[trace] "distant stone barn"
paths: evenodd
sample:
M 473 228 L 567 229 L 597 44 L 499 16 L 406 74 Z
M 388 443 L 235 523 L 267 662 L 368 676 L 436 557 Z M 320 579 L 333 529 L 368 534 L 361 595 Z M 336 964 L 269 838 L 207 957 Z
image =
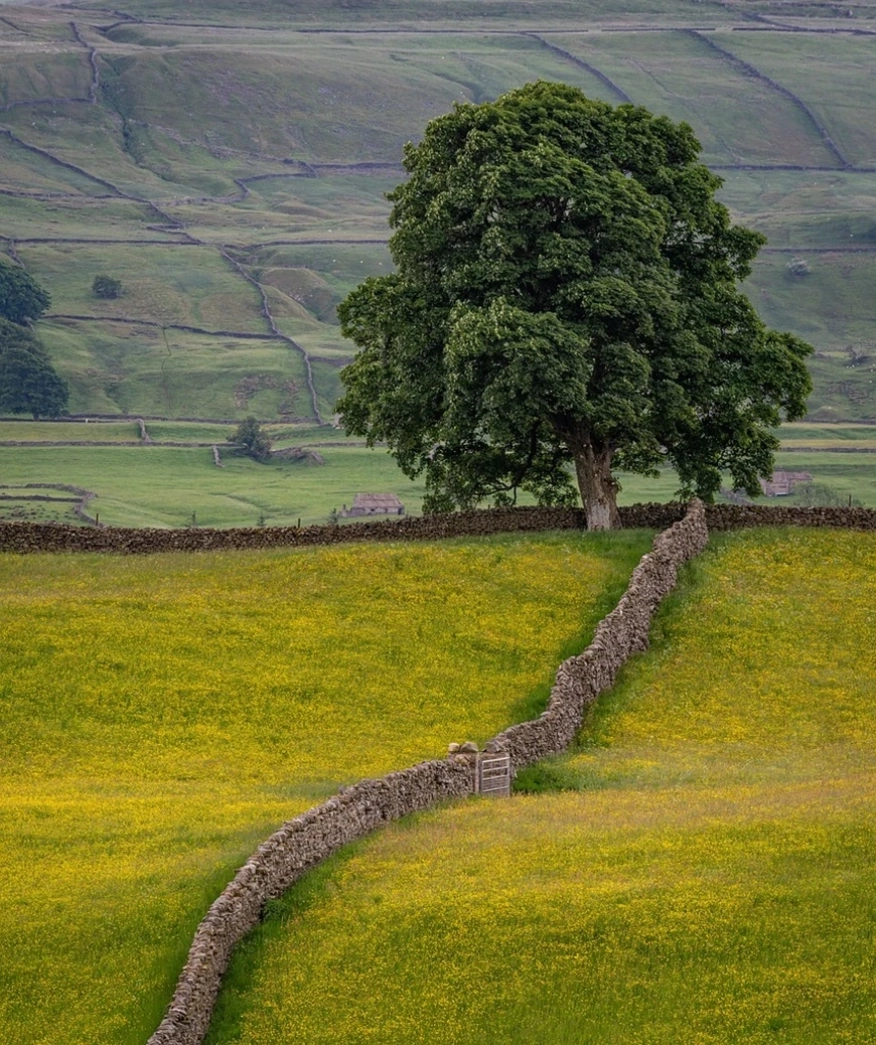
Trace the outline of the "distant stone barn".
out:
M 394 515 L 401 516 L 405 514 L 405 509 L 403 504 L 395 494 L 379 494 L 367 493 L 355 495 L 353 505 L 349 508 L 345 505 L 339 514 L 343 517 L 359 517 L 379 515 Z
M 770 497 L 788 496 L 793 493 L 794 487 L 799 483 L 806 483 L 811 482 L 813 478 L 811 474 L 804 472 L 780 471 L 774 472 L 770 480 L 760 479 L 761 488 L 765 496 Z

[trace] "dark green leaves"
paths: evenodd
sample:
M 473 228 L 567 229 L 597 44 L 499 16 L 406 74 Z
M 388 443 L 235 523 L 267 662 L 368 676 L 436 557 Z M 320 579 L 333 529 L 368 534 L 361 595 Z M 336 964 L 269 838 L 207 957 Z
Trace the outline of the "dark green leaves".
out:
M 714 195 L 721 181 L 697 161 L 699 146 L 690 128 L 631 106 L 612 107 L 563 84 L 536 83 L 482 105 L 461 105 L 428 125 L 421 143 L 405 150 L 409 179 L 391 193 L 395 275 L 364 282 L 339 309 L 344 330 L 363 350 L 342 376 L 348 391 L 339 404 L 348 431 L 387 443 L 408 475 L 426 474 L 431 508 L 467 506 L 489 497 L 505 501 L 528 489 L 545 502 L 568 499 L 573 461 L 584 501 L 603 502 L 593 521 L 613 518 L 614 483 L 609 479 L 612 459 L 635 471 L 651 472 L 665 461 L 677 465 L 684 488 L 711 497 L 728 469 L 735 484 L 752 489 L 758 475 L 769 474 L 774 441 L 767 431 L 782 415 L 801 416 L 810 384 L 803 360 L 810 348 L 790 335 L 768 332 L 736 285 L 746 274 L 764 238 L 734 225 Z

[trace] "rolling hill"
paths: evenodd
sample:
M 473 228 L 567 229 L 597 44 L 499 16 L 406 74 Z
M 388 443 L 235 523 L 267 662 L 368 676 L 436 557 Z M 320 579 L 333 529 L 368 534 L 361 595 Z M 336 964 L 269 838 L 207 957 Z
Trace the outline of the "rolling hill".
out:
M 876 46 L 876 7 L 865 3 L 839 9 L 803 3 L 691 3 L 675 0 L 621 4 L 371 1 L 325 3 L 177 3 L 140 1 L 120 11 L 107 3 L 0 5 L 0 248 L 46 286 L 54 301 L 38 332 L 71 386 L 71 410 L 76 413 L 231 419 L 255 411 L 265 419 L 330 420 L 339 387 L 338 370 L 352 353 L 337 327 L 334 306 L 363 276 L 389 268 L 386 191 L 400 180 L 402 146 L 456 101 L 482 101 L 535 78 L 564 80 L 612 103 L 631 101 L 691 123 L 703 144 L 703 158 L 726 179 L 722 194 L 736 217 L 770 236 L 747 288 L 768 323 L 807 337 L 817 348 L 811 418 L 818 420 L 876 419 L 876 335 L 870 293 L 876 259 L 876 138 L 871 119 L 876 89 L 868 73 Z M 125 292 L 116 302 L 94 298 L 90 283 L 103 272 L 121 279 Z M 263 386 L 256 402 L 242 402 L 235 389 L 254 381 Z

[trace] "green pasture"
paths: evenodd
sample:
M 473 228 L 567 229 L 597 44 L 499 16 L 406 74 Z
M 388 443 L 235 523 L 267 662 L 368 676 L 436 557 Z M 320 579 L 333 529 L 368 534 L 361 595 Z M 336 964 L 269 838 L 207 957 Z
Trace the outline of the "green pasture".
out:
M 267 526 L 327 523 L 330 511 L 351 504 L 357 492 L 397 493 L 409 514 L 420 514 L 425 489 L 421 482 L 408 481 L 385 450 L 343 445 L 314 447 L 324 462 L 275 460 L 265 464 L 232 455 L 222 447 L 223 436 L 218 441 L 223 467 L 216 468 L 210 448 L 130 447 L 0 447 L 0 486 L 60 482 L 79 486 L 98 494 L 90 503 L 89 513 L 98 513 L 101 522 L 113 526 L 149 526 L 178 528 L 190 524 L 193 512 L 198 525 L 215 527 L 254 526 L 263 518 Z M 677 477 L 668 472 L 655 480 L 622 475 L 621 503 L 671 500 L 677 487 Z M 278 447 L 325 441 L 290 438 L 278 440 Z M 147 429 L 156 438 L 157 425 L 150 422 Z
M 60 53 L 53 48 L 51 61 L 34 62 L 35 56 L 46 57 L 46 50 L 42 47 L 31 50 L 19 48 L 14 52 L 5 57 L 0 78 L 0 105 L 6 105 L 38 97 L 47 98 L 72 96 L 87 97 L 91 71 L 84 53 L 80 48 L 78 53 L 71 48 L 68 53 Z
M 876 334 L 867 290 L 876 275 L 876 253 L 843 253 L 809 254 L 802 250 L 793 254 L 765 252 L 759 257 L 746 287 L 749 297 L 765 321 L 776 328 L 790 330 L 815 345 L 816 354 L 808 363 L 815 388 L 808 404 L 808 415 L 811 420 L 843 422 L 876 418 Z M 796 257 L 803 260 L 808 270 L 799 275 L 789 267 Z
M 870 637 L 876 584 L 876 535 L 796 530 L 754 531 L 719 537 L 685 577 L 682 589 L 659 614 L 652 651 L 634 659 L 584 727 L 577 752 L 521 773 L 518 785 L 530 792 L 508 800 L 482 799 L 408 819 L 349 849 L 271 905 L 267 922 L 239 949 L 223 991 L 208 1042 L 246 1045 L 385 1042 L 391 1045 L 498 1040 L 524 1045 L 578 1045 L 587 1042 L 717 1045 L 785 1041 L 802 1045 L 871 1042 L 876 1018 L 873 966 L 874 722 L 876 662 Z
M 861 71 L 873 61 L 872 39 L 847 35 L 823 36 L 815 47 L 788 41 L 786 34 L 725 33 L 715 39 L 734 53 L 795 93 L 813 110 L 853 165 L 872 166 L 876 163 L 876 142 L 866 116 L 876 104 L 876 87 L 871 76 L 861 76 Z
M 724 184 L 718 196 L 738 219 L 767 236 L 769 247 L 797 250 L 810 265 L 819 265 L 819 258 L 806 254 L 807 249 L 850 248 L 864 249 L 875 244 L 876 230 L 873 214 L 876 207 L 876 176 L 872 172 L 826 171 L 813 172 L 762 170 L 758 171 L 720 171 Z M 795 255 L 790 254 L 786 260 L 791 261 Z
M 606 3 L 589 0 L 542 0 L 535 6 L 525 0 L 441 0 L 382 0 L 377 4 L 351 4 L 342 0 L 305 0 L 291 8 L 277 0 L 258 0 L 243 8 L 233 0 L 193 0 L 182 13 L 175 0 L 134 0 L 125 10 L 147 20 L 165 21 L 169 23 L 197 21 L 209 25 L 245 26 L 262 24 L 281 28 L 291 23 L 306 26 L 340 25 L 349 26 L 442 24 L 446 26 L 520 25 L 524 27 L 544 24 L 575 25 L 592 22 L 636 22 L 690 21 L 690 7 L 675 0 L 610 0 Z M 695 13 L 711 20 L 727 16 L 723 8 L 707 0 Z M 139 40 L 139 33 L 151 40 L 152 27 L 125 24 L 115 31 Z M 97 0 L 87 5 L 89 10 L 113 11 L 111 0 Z
M 67 482 L 95 492 L 98 496 L 90 502 L 90 514 L 99 513 L 100 522 L 116 526 L 182 527 L 190 524 L 193 512 L 198 526 L 255 526 L 262 517 L 268 526 L 325 523 L 332 509 L 352 504 L 355 493 L 375 492 L 396 493 L 411 513 L 419 514 L 424 492 L 422 484 L 408 481 L 385 451 L 370 451 L 363 447 L 319 448 L 324 463 L 279 461 L 263 464 L 226 452 L 219 443 L 223 467 L 217 468 L 210 449 L 154 447 L 131 448 L 83 447 L 0 447 L 0 484 L 11 485 L 26 482 Z
M 458 100 L 482 101 L 537 77 L 567 80 L 596 97 L 618 100 L 611 88 L 574 60 L 576 56 L 612 78 L 636 102 L 692 123 L 710 163 L 836 165 L 811 122 L 790 99 L 707 46 L 710 39 L 799 93 L 854 162 L 867 164 L 872 86 L 858 75 L 870 52 L 867 37 L 731 32 L 729 12 L 712 3 L 690 8 L 662 2 L 593 12 L 561 3 L 541 4 L 527 15 L 494 5 L 383 3 L 360 9 L 299 5 L 294 13 L 273 3 L 209 9 L 214 28 L 159 23 L 175 5 L 150 3 L 146 24 L 125 23 L 105 32 L 105 16 L 82 11 L 76 25 L 98 54 L 102 84 L 96 106 L 77 102 L 10 109 L 0 119 L 25 145 L 0 136 L 0 235 L 15 242 L 17 255 L 53 296 L 52 312 L 96 317 L 101 323 L 42 323 L 39 329 L 72 391 L 71 410 L 214 417 L 289 416 L 284 396 L 261 390 L 257 410 L 237 409 L 234 389 L 253 380 L 281 381 L 285 372 L 300 390 L 301 358 L 281 362 L 285 346 L 248 346 L 215 354 L 202 342 L 165 331 L 177 347 L 162 359 L 152 336 L 109 321 L 124 316 L 162 327 L 176 323 L 214 330 L 267 333 L 259 292 L 219 252 L 223 246 L 263 288 L 277 326 L 312 355 L 320 412 L 331 418 L 339 391 L 338 368 L 353 355 L 337 326 L 335 306 L 364 276 L 389 270 L 391 259 L 380 241 L 388 236 L 386 193 L 402 175 L 350 172 L 349 163 L 400 163 L 403 143 L 418 138 L 426 121 Z M 876 174 L 841 170 L 729 171 L 721 194 L 737 218 L 764 232 L 782 253 L 763 253 L 749 283 L 750 295 L 769 323 L 810 339 L 820 354 L 812 364 L 816 387 L 809 414 L 820 421 L 873 418 L 871 363 L 845 367 L 847 345 L 866 356 L 875 339 L 869 305 L 873 253 L 843 253 L 872 246 Z M 16 100 L 59 94 L 83 95 L 88 59 L 60 10 L 21 8 L 0 35 L 3 91 Z M 106 303 L 90 295 L 91 280 L 104 271 L 123 280 L 125 294 Z M 149 203 L 153 202 L 205 246 L 188 244 Z M 678 18 L 711 30 L 701 37 L 679 29 Z M 299 33 L 316 16 L 331 32 Z M 341 165 L 314 176 L 307 163 Z M 656 21 L 675 32 L 638 32 Z M 243 199 L 236 179 L 253 178 Z M 311 411 L 298 392 L 297 417 Z
M 5 421 L 0 423 L 0 442 L 17 441 L 33 442 L 42 441 L 74 441 L 86 444 L 100 441 L 123 442 L 140 440 L 140 428 L 134 421 L 117 422 L 39 421 Z
M 73 320 L 41 321 L 37 332 L 70 387 L 70 412 L 81 413 L 199 417 L 222 420 L 254 415 L 266 419 L 284 416 L 307 418 L 313 416 L 302 355 L 296 348 L 280 340 L 248 339 L 197 334 L 166 328 L 134 324 L 90 323 Z
M 783 425 L 778 432 L 783 447 L 790 448 L 797 446 L 822 450 L 839 449 L 869 449 L 876 450 L 876 424 L 862 425 L 792 423 Z
M 351 504 L 357 492 L 396 492 L 410 514 L 419 514 L 425 492 L 423 482 L 407 480 L 384 448 L 369 449 L 330 426 L 273 424 L 265 426 L 277 449 L 295 446 L 311 447 L 324 462 L 276 459 L 264 464 L 233 455 L 225 446 L 233 425 L 147 421 L 147 432 L 157 445 L 113 448 L 87 443 L 139 439 L 139 427 L 132 423 L 88 424 L 13 421 L 0 423 L 0 442 L 73 441 L 77 446 L 0 446 L 0 488 L 30 483 L 67 483 L 95 492 L 88 511 L 98 514 L 101 522 L 116 526 L 182 527 L 190 524 L 194 513 L 197 525 L 220 527 L 266 525 L 305 525 L 326 522 L 332 509 Z M 776 468 L 811 473 L 816 484 L 829 487 L 837 497 L 876 507 L 876 454 L 839 452 L 840 448 L 876 448 L 875 427 L 822 425 L 792 427 L 790 436 L 781 431 L 784 450 L 777 453 Z M 678 478 L 668 468 L 655 478 L 620 473 L 619 503 L 666 502 L 677 496 Z M 161 442 L 218 444 L 223 467 L 216 467 L 209 446 L 168 447 Z M 43 521 L 50 506 L 30 504 L 28 518 Z M 0 518 L 21 517 L 12 502 L 0 501 Z M 71 521 L 68 508 L 61 515 Z
M 24 244 L 18 253 L 21 259 L 51 293 L 53 313 L 111 317 L 121 316 L 166 324 L 182 324 L 210 329 L 262 333 L 268 332 L 260 312 L 261 302 L 257 290 L 239 277 L 232 266 L 213 248 L 187 244 L 113 244 L 109 246 L 62 244 Z M 91 288 L 94 275 L 107 273 L 122 281 L 123 294 L 119 299 L 104 300 L 94 297 Z
M 850 497 L 866 506 L 876 507 L 876 453 L 845 453 L 826 450 L 819 450 L 792 452 L 779 452 L 776 456 L 776 468 L 789 471 L 806 472 L 813 476 L 813 482 L 827 486 L 843 500 Z M 781 503 L 794 503 L 794 498 L 783 498 Z M 870 448 L 876 448 L 876 444 L 869 440 Z
M 732 163 L 786 163 L 832 166 L 836 163 L 803 113 L 787 98 L 739 70 L 696 36 L 682 32 L 660 34 L 660 42 L 655 46 L 654 34 L 632 32 L 559 37 L 560 45 L 601 70 L 637 104 L 691 124 L 703 146 L 703 160 L 709 164 Z M 732 34 L 732 43 L 739 34 Z
M 31 193 L 60 193 L 72 195 L 106 195 L 108 190 L 86 174 L 68 169 L 28 149 L 23 145 L 0 134 L 0 188 Z M 4 230 L 6 226 L 6 207 L 11 207 L 11 230 L 15 229 L 21 214 L 20 205 L 14 196 L 4 196 L 1 200 Z M 23 122 L 23 109 L 3 113 L 2 125 L 17 127 L 16 118 Z M 28 116 L 37 116 L 41 122 L 46 120 L 46 115 L 28 111 Z M 27 125 L 34 131 L 37 120 L 27 120 Z M 31 234 L 41 227 L 42 218 L 36 217 L 37 223 Z M 28 144 L 34 144 L 30 139 L 30 134 L 21 127 L 22 133 L 28 133 Z M 69 136 L 73 128 L 66 127 Z
M 158 1024 L 200 917 L 262 838 L 345 783 L 444 754 L 450 740 L 484 739 L 544 701 L 557 662 L 586 643 L 596 622 L 616 600 L 651 536 L 640 532 L 597 537 L 577 534 L 258 553 L 111 557 L 92 555 L 0 556 L 3 631 L 0 698 L 0 840 L 5 862 L 0 888 L 0 1040 L 35 1045 L 49 1041 L 73 1045 L 141 1045 Z
M 135 250 L 134 240 L 165 241 L 174 238 L 167 232 L 149 228 L 156 220 L 156 216 L 146 204 L 117 198 L 100 198 L 82 194 L 55 198 L 50 200 L 21 197 L 8 197 L 3 200 L 4 235 L 16 241 L 38 238 L 42 239 L 53 238 L 92 240 L 103 239 L 119 241 L 120 250 Z M 110 244 L 100 244 L 101 256 L 97 263 L 103 273 L 115 260 Z
M 402 180 L 403 171 L 392 175 L 365 173 L 321 173 L 319 177 L 309 177 L 300 172 L 247 183 L 248 194 L 243 201 L 230 204 L 219 204 L 210 200 L 175 203 L 166 207 L 169 213 L 201 240 L 243 244 L 258 250 L 258 243 L 278 239 L 312 238 L 351 240 L 388 238 L 387 220 L 390 206 L 383 196 Z M 310 260 L 310 243 L 299 248 L 305 262 Z M 260 248 L 267 252 L 270 246 Z
M 20 0 L 0 0 L 0 6 L 7 5 L 16 7 L 15 13 L 9 11 L 0 24 L 0 41 L 7 42 L 14 41 L 17 47 L 25 45 L 33 47 L 45 42 L 56 45 L 61 41 L 68 43 L 70 39 L 69 23 L 58 17 L 58 12 L 44 7 L 29 7 L 21 5 Z

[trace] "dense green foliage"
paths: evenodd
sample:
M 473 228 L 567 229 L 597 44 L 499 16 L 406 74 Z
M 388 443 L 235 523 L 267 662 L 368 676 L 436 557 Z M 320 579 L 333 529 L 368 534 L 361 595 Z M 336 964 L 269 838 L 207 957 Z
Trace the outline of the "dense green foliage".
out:
M 804 362 L 812 348 L 796 337 L 768 329 L 738 288 L 765 237 L 734 224 L 715 194 L 722 182 L 697 161 L 700 148 L 690 128 L 629 105 L 613 108 L 565 85 L 538 82 L 481 105 L 464 104 L 429 124 L 421 143 L 404 151 L 409 179 L 393 192 L 390 247 L 398 272 L 367 280 L 338 308 L 343 330 L 363 351 L 343 373 L 347 391 L 338 406 L 349 432 L 387 442 L 409 476 L 425 474 L 432 509 L 472 506 L 488 496 L 507 502 L 526 489 L 548 504 L 571 500 L 568 462 L 572 461 L 591 527 L 617 525 L 615 467 L 648 475 L 669 461 L 678 471 L 683 492 L 712 498 L 727 470 L 735 487 L 756 493 L 760 476 L 769 477 L 778 443 L 770 428 L 803 415 L 811 383 Z
M 0 410 L 13 413 L 31 413 L 36 420 L 39 416 L 53 417 L 63 412 L 67 406 L 68 394 L 67 384 L 56 372 L 47 353 L 32 333 L 26 328 L 0 318 Z
M 120 280 L 104 274 L 100 274 L 94 277 L 92 284 L 92 292 L 96 297 L 104 299 L 116 299 L 121 296 L 122 290 L 122 284 Z
M 271 449 L 271 440 L 255 416 L 249 416 L 239 423 L 234 432 L 227 437 L 227 441 L 233 444 L 248 456 L 256 460 L 263 460 L 269 456 Z
M 50 304 L 50 295 L 22 268 L 0 262 L 0 317 L 17 324 L 22 324 L 29 320 L 36 320 L 43 314 Z

